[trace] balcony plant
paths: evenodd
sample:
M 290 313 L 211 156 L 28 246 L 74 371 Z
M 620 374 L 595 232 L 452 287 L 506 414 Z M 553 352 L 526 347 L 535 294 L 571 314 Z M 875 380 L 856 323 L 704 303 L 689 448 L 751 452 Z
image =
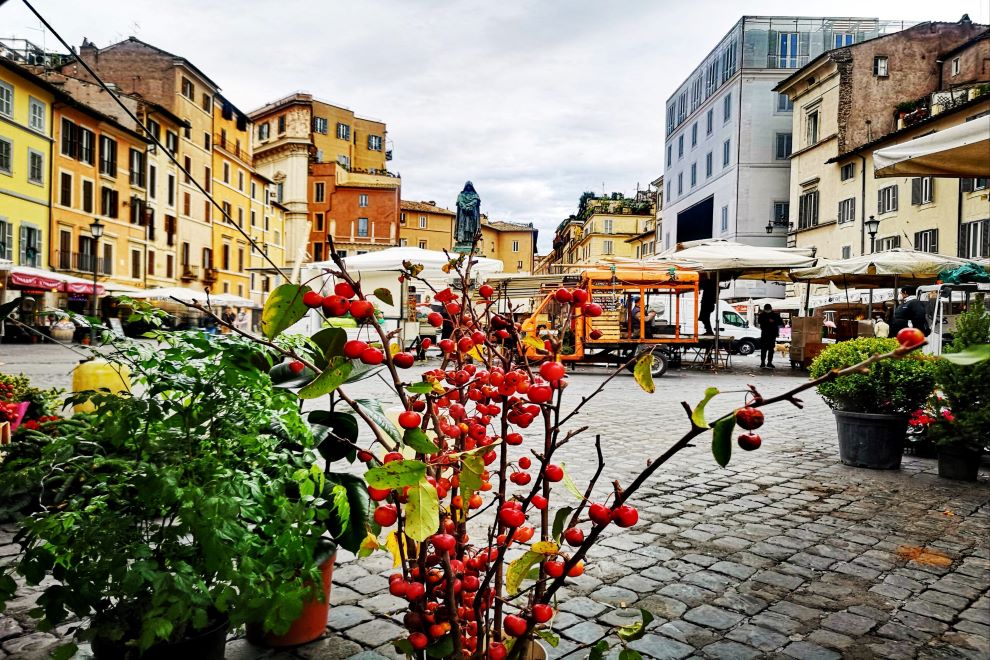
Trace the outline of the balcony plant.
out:
M 46 584 L 38 602 L 39 629 L 50 630 L 74 617 L 92 617 L 88 626 L 73 627 L 77 639 L 91 641 L 97 658 L 222 657 L 227 628 L 256 618 L 263 607 L 266 628 L 280 632 L 289 626 L 321 580 L 314 559 L 320 536 L 325 531 L 324 474 L 316 464 L 312 436 L 291 393 L 273 388 L 267 372 L 271 364 L 265 348 L 231 336 L 211 340 L 198 333 L 160 333 L 154 337 L 160 344 L 117 342 L 114 358 L 130 366 L 135 394 L 88 393 L 80 396 L 93 401 L 95 413 L 81 417 L 72 433 L 57 434 L 43 450 L 42 509 L 23 521 L 18 537 L 23 553 L 0 577 L 0 602 L 9 600 L 17 589 L 11 571 L 33 585 Z M 57 657 L 70 657 L 75 648 L 70 644 L 59 649 Z
M 945 478 L 976 481 L 982 453 L 987 451 L 989 441 L 987 431 L 990 427 L 990 360 L 986 359 L 987 345 L 990 340 L 990 313 L 979 305 L 959 316 L 952 343 L 944 349 L 945 357 L 937 362 L 936 378 L 948 410 L 933 419 L 926 432 L 938 447 L 939 474 Z
M 935 381 L 934 359 L 915 353 L 903 359 L 871 362 L 869 369 L 818 385 L 818 392 L 833 410 L 837 426 L 840 460 L 847 465 L 877 469 L 897 469 L 900 465 L 909 418 L 933 392 Z M 818 378 L 836 369 L 843 369 L 897 349 L 898 341 L 894 339 L 858 338 L 837 343 L 826 348 L 812 363 L 809 371 L 811 378 Z

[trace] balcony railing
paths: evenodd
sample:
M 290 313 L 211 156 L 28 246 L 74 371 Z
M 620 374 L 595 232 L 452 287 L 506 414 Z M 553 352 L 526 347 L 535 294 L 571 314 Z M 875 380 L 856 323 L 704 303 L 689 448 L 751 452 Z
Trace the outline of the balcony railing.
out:
M 197 280 L 199 277 L 199 267 L 197 266 L 185 264 L 181 266 L 180 275 L 180 280 L 187 281 Z
M 214 137 L 214 145 L 232 155 L 245 160 L 249 158 L 249 154 L 244 145 L 238 146 L 236 141 L 224 136 L 221 134 L 216 134 Z
M 97 273 L 101 275 L 112 275 L 112 260 L 107 260 L 101 257 L 97 257 L 93 254 L 67 251 L 56 251 L 54 262 L 57 270 L 64 271 L 70 271 L 88 274 L 92 274 L 95 266 Z

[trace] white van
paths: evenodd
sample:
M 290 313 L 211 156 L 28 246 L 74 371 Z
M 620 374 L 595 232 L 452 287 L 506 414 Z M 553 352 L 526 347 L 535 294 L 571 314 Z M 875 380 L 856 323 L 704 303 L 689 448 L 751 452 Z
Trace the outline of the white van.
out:
M 720 300 L 718 304 L 719 330 L 720 336 L 733 336 L 732 351 L 741 355 L 750 355 L 759 349 L 760 341 L 760 329 L 753 326 L 729 304 Z M 695 312 L 695 302 L 693 294 L 685 294 L 680 297 L 680 314 L 669 308 L 671 297 L 650 296 L 647 302 L 647 307 L 656 312 L 655 325 L 675 325 L 679 323 L 681 333 L 687 335 L 694 334 Z M 699 318 L 698 327 L 699 337 L 704 337 L 704 327 Z M 715 319 L 712 317 L 713 329 Z

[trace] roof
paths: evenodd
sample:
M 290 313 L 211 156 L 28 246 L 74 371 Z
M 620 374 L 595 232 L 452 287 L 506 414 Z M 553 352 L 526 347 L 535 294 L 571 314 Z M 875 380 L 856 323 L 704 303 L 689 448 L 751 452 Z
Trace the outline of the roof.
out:
M 966 42 L 940 55 L 937 59 L 944 60 L 971 47 L 974 44 L 983 40 L 990 39 L 990 28 L 982 33 L 977 35 Z
M 385 125 L 385 121 L 373 118 L 359 116 L 351 109 L 342 105 L 328 102 L 320 99 L 307 92 L 302 91 L 298 91 L 270 102 L 248 113 L 249 118 L 253 120 L 259 117 L 265 116 L 282 108 L 292 105 L 298 105 L 311 106 L 315 103 L 317 103 L 348 112 L 353 114 L 355 119 Z
M 437 206 L 428 202 L 422 202 L 402 200 L 400 202 L 400 210 L 426 212 L 435 214 L 456 216 L 455 212 L 445 208 Z
M 490 221 L 483 223 L 483 226 L 489 227 L 497 231 L 521 231 L 534 232 L 538 230 L 531 224 L 525 224 L 502 221 Z
M 938 114 L 930 116 L 911 125 L 891 132 L 851 150 L 835 156 L 824 162 L 827 164 L 834 163 L 866 150 L 872 149 L 888 141 L 919 127 L 932 123 L 940 119 L 990 101 L 990 95 L 984 94 L 945 110 Z
M 206 75 L 205 73 L 184 57 L 176 55 L 141 40 L 133 36 L 131 36 L 127 39 L 96 50 L 99 52 L 105 52 L 120 46 L 126 43 L 136 43 L 146 47 L 159 53 L 180 61 L 190 68 L 203 80 L 213 86 L 216 90 L 220 90 L 220 86 Z

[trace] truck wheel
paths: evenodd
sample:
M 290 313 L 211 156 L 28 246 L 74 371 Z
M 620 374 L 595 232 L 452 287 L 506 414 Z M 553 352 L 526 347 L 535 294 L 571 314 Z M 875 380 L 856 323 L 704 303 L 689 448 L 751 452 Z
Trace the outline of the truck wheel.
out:
M 666 354 L 659 351 L 654 351 L 652 354 L 652 358 L 651 375 L 655 378 L 662 376 L 667 371 L 668 365 L 668 358 Z M 627 367 L 631 374 L 634 370 L 635 361 Z
M 755 343 L 751 340 L 740 340 L 737 345 L 736 349 L 739 355 L 746 356 L 750 355 L 754 353 L 757 347 Z

